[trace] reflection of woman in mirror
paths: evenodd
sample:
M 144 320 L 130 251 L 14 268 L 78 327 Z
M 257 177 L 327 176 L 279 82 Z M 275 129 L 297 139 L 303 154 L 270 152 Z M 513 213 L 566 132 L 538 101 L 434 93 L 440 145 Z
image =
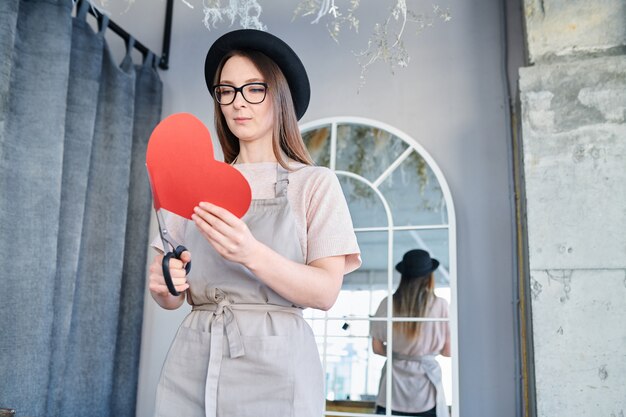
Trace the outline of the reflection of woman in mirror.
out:
M 449 416 L 441 379 L 441 370 L 435 358 L 438 354 L 450 357 L 450 333 L 447 321 L 430 321 L 424 322 L 415 321 L 411 322 L 397 322 L 393 324 L 392 363 L 392 415 L 435 417 Z M 434 272 L 440 264 L 436 259 L 432 259 L 426 251 L 418 249 L 407 252 L 395 267 L 401 274 L 401 281 L 392 298 L 393 313 L 395 317 L 448 318 L 448 302 L 434 294 Z M 382 321 L 372 321 L 370 330 L 373 352 L 383 356 L 387 355 L 387 334 L 386 323 Z M 376 414 L 386 414 L 386 363 L 382 370 L 376 406 Z M 380 302 L 375 317 L 387 317 L 387 297 Z

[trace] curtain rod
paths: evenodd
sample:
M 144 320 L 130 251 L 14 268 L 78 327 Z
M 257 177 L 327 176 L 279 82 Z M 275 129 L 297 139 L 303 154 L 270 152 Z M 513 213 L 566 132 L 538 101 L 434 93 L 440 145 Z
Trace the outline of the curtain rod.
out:
M 163 44 L 162 56 L 160 57 L 158 67 L 164 70 L 169 69 L 169 54 L 171 34 L 173 11 L 173 0 L 167 0 Z M 127 42 L 129 41 L 131 35 L 112 20 L 109 20 L 108 27 L 115 33 Z M 134 48 L 140 51 L 145 56 L 152 51 L 136 39 L 134 43 Z M 88 9 L 88 12 L 92 15 L 101 23 L 103 14 L 95 9 L 92 4 Z M 79 0 L 77 3 L 77 7 L 79 7 L 81 2 L 87 0 Z

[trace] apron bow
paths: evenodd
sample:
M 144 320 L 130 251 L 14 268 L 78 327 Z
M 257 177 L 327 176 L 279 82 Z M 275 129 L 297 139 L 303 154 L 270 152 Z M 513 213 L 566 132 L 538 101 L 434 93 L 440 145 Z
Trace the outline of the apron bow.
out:
M 392 356 L 393 360 L 402 360 L 418 362 L 421 364 L 429 381 L 434 385 L 436 392 L 436 413 L 437 417 L 449 417 L 448 407 L 447 406 L 442 381 L 442 376 L 441 369 L 435 355 L 411 356 L 397 353 L 393 351 Z
M 225 331 L 229 350 L 229 354 L 230 358 L 237 358 L 245 355 L 244 347 L 240 331 L 232 310 L 232 302 L 220 288 L 210 288 L 208 292 L 209 298 L 215 302 L 215 305 L 209 304 L 205 306 L 214 308 L 213 313 L 214 317 L 211 323 L 210 331 L 211 335 L 210 342 L 210 350 L 205 389 L 205 410 L 206 416 L 216 416 L 217 412 L 217 384 L 220 372 L 223 353 L 223 339 Z M 197 309 L 205 309 L 201 307 L 193 306 Z

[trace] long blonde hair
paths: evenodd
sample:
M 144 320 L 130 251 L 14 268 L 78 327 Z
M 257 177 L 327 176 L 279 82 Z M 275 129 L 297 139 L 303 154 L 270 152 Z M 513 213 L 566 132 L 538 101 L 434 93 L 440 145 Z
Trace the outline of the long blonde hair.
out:
M 393 312 L 395 317 L 425 317 L 435 297 L 434 292 L 434 273 L 430 272 L 429 274 L 421 277 L 411 277 L 403 274 L 399 285 L 393 296 Z M 419 336 L 422 322 L 394 322 L 394 332 L 402 332 L 407 338 L 415 338 Z
M 288 169 L 287 163 L 284 159 L 282 153 L 294 160 L 309 165 L 314 164 L 305 145 L 299 130 L 291 93 L 288 83 L 278 65 L 263 53 L 252 50 L 233 50 L 224 56 L 217 69 L 214 80 L 214 85 L 218 84 L 221 77 L 222 70 L 227 60 L 234 56 L 240 56 L 249 59 L 263 76 L 264 80 L 268 85 L 268 94 L 272 101 L 274 116 L 272 143 L 274 155 L 281 166 Z M 240 152 L 239 140 L 229 129 L 219 103 L 215 102 L 215 109 L 214 116 L 216 129 L 226 163 L 232 163 Z

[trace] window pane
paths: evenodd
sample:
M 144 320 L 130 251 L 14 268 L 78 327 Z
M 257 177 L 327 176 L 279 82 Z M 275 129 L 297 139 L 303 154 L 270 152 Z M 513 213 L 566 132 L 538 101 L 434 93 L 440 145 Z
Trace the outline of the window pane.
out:
M 387 280 L 388 232 L 384 232 L 357 232 L 356 234 L 361 253 L 363 264 L 359 269 L 345 276 L 343 290 L 387 290 Z M 423 249 L 429 252 L 431 256 L 440 262 L 440 266 L 435 272 L 435 276 L 437 287 L 449 287 L 449 243 L 448 228 L 443 229 L 394 231 L 394 238 L 392 270 L 392 279 L 394 287 L 399 283 L 399 274 L 395 269 L 395 265 L 402 260 L 404 253 L 413 249 Z
M 348 204 L 354 228 L 371 227 L 386 227 L 388 222 L 384 207 L 380 199 L 373 189 L 368 185 L 356 179 L 342 175 L 338 175 L 342 190 Z
M 387 289 L 374 289 L 372 285 L 366 286 L 354 285 L 348 281 L 344 280 L 344 285 L 334 306 L 329 311 L 329 317 L 355 317 L 364 318 L 368 317 L 374 313 L 381 299 L 385 297 L 387 293 Z
M 361 253 L 363 263 L 360 268 L 344 277 L 342 288 L 337 301 L 327 314 L 331 317 L 353 316 L 358 317 L 367 317 L 374 314 L 381 299 L 387 295 L 387 252 L 388 232 L 357 232 L 356 234 Z
M 386 131 L 371 126 L 350 124 L 339 124 L 337 128 L 337 154 L 336 169 L 356 173 L 373 182 L 408 148 L 408 143 Z
M 314 162 L 319 166 L 323 166 L 330 167 L 330 139 L 331 125 L 326 125 L 302 133 L 303 140 Z
M 378 385 L 380 374 L 385 358 L 373 354 L 370 347 L 371 342 L 369 336 L 369 322 L 364 320 L 356 321 L 345 321 L 329 320 L 328 326 L 329 334 L 327 339 L 326 370 L 326 388 L 327 410 L 355 412 L 366 413 L 374 413 L 375 399 L 378 392 Z
M 427 163 L 415 150 L 380 185 L 379 189 L 388 201 L 393 214 L 394 226 L 437 224 L 447 224 L 447 210 L 443 193 L 436 177 Z
M 414 249 L 422 249 L 428 251 L 431 257 L 436 259 L 441 263 L 435 273 L 435 281 L 437 287 L 450 287 L 449 268 L 449 233 L 447 227 L 446 229 L 424 230 L 396 231 L 394 233 L 393 264 L 394 266 L 401 261 L 404 254 L 408 251 Z M 394 275 L 399 275 L 396 271 Z
M 325 319 L 323 318 L 306 318 L 305 316 L 305 318 L 307 322 L 310 326 L 312 330 L 315 335 L 323 335 L 324 333 L 325 323 Z M 309 309 L 307 310 L 311 310 L 313 309 Z

